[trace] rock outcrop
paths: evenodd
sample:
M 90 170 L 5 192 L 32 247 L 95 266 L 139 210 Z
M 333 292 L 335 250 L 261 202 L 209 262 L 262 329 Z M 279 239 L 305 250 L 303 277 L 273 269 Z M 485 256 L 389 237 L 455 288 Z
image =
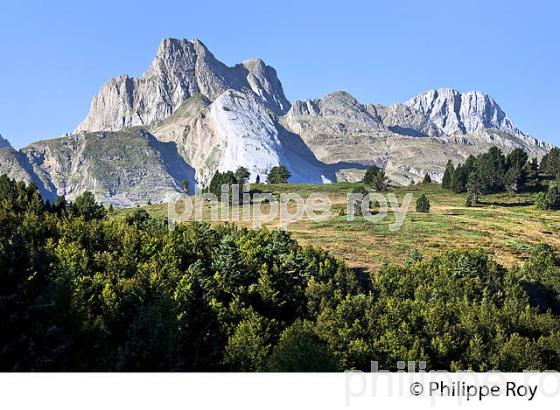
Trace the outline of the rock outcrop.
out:
M 179 148 L 186 161 L 195 169 L 197 182 L 202 185 L 207 185 L 216 171 L 236 170 L 241 165 L 251 172 L 250 181 L 255 181 L 258 175 L 261 181 L 266 181 L 266 174 L 271 167 L 283 164 L 287 166 L 292 175 L 291 181 L 305 183 L 318 183 L 334 180 L 334 173 L 325 167 L 310 154 L 305 157 L 305 149 L 291 149 L 292 145 L 283 139 L 282 129 L 277 125 L 275 115 L 267 110 L 254 95 L 229 89 L 212 102 L 195 97 L 186 101 L 173 116 L 148 128 L 161 141 L 173 141 Z
M 24 181 L 28 183 L 36 181 L 28 163 L 24 155 L 17 151 L 9 145 L 0 147 L 0 174 L 4 174 L 13 179 Z
M 162 143 L 142 129 L 130 129 L 125 131 L 111 132 L 82 133 L 57 139 L 36 142 L 22 149 L 22 153 L 30 165 L 34 174 L 47 192 L 49 199 L 61 194 L 71 200 L 85 191 L 92 191 L 98 201 L 123 207 L 163 201 L 167 194 L 180 191 L 183 178 L 194 187 L 194 170 L 178 155 L 174 143 Z

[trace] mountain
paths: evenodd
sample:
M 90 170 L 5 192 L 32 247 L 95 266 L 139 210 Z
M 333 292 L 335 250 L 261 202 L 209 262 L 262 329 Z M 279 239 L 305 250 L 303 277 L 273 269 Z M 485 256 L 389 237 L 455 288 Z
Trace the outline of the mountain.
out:
M 305 149 L 290 149 L 291 145 L 285 141 L 286 135 L 276 121 L 276 116 L 260 103 L 259 98 L 250 93 L 245 94 L 234 90 L 227 90 L 212 102 L 205 97 L 195 96 L 188 100 L 168 119 L 154 124 L 147 129 L 162 141 L 172 141 L 182 149 L 182 154 L 187 162 L 196 170 L 197 182 L 206 186 L 216 171 L 234 170 L 240 166 L 246 167 L 251 173 L 250 181 L 255 181 L 258 175 L 265 182 L 267 172 L 271 167 L 286 164 L 292 173 L 292 182 L 319 183 L 334 179 L 335 175 L 314 158 L 307 156 L 304 160 Z
M 372 164 L 385 168 L 387 174 L 395 183 L 404 184 L 419 180 L 428 172 L 434 180 L 441 180 L 447 161 L 462 162 L 471 154 L 475 155 L 485 151 L 492 146 L 497 146 L 507 152 L 517 147 L 525 149 L 531 157 L 542 157 L 551 146 L 524 134 L 516 128 L 493 99 L 480 92 L 468 92 L 462 94 L 454 90 L 442 89 L 425 92 L 403 104 L 395 104 L 388 106 L 360 103 L 346 92 L 336 92 L 319 99 L 293 102 L 291 109 L 279 120 L 284 127 L 300 136 L 320 161 L 329 164 L 343 162 L 359 165 Z M 339 179 L 354 180 L 364 174 L 350 167 L 338 175 Z
M 195 95 L 201 94 L 213 100 L 230 88 L 257 97 L 262 104 L 277 114 L 281 114 L 288 110 L 290 105 L 284 95 L 282 87 L 273 68 L 266 65 L 259 59 L 247 60 L 233 67 L 228 67 L 216 59 L 203 43 L 198 40 L 189 41 L 168 38 L 162 41 L 155 57 L 148 69 L 139 79 L 124 75 L 114 78 L 104 85 L 99 93 L 92 101 L 90 112 L 78 127 L 76 131 L 120 130 L 131 126 L 146 125 L 169 116 L 187 99 Z
M 106 83 L 92 102 L 90 112 L 73 133 L 57 139 L 36 142 L 17 151 L 0 136 L 0 171 L 14 178 L 36 183 L 45 197 L 52 200 L 59 194 L 71 199 L 87 190 L 92 191 L 98 201 L 119 206 L 131 206 L 164 201 L 168 193 L 182 191 L 183 180 L 187 181 L 191 192 L 197 186 L 206 186 L 216 171 L 228 171 L 244 165 L 250 172 L 252 182 L 259 176 L 262 181 L 271 167 L 284 163 L 292 175 L 290 182 L 317 183 L 360 179 L 369 164 L 382 166 L 393 183 L 404 184 L 420 180 L 426 172 L 439 181 L 449 158 L 457 164 L 496 145 L 506 152 L 518 147 L 525 149 L 531 157 L 541 157 L 552 147 L 520 131 L 492 98 L 478 91 L 461 92 L 451 89 L 429 90 L 403 103 L 386 105 L 361 103 L 348 93 L 340 91 L 319 98 L 289 103 L 274 69 L 258 59 L 250 59 L 231 67 L 224 65 L 198 40 L 165 39 L 161 43 L 153 61 L 141 78 L 119 76 Z

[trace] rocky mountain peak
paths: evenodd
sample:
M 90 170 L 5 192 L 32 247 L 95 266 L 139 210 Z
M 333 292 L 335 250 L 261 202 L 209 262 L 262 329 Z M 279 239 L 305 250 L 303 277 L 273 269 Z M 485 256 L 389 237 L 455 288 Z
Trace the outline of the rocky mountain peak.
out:
M 277 114 L 284 114 L 290 107 L 274 69 L 258 59 L 248 60 L 233 67 L 229 67 L 217 60 L 200 40 L 191 40 L 167 38 L 161 42 L 155 57 L 146 72 L 139 78 L 120 76 L 113 79 L 104 85 L 98 95 L 93 99 L 90 111 L 82 123 L 78 126 L 77 131 L 118 130 L 132 126 L 145 125 L 169 117 L 186 99 L 201 93 L 212 101 L 229 89 L 235 90 L 255 95 L 264 106 Z
M 453 134 L 458 133 L 467 134 L 493 128 L 510 133 L 521 134 L 498 104 L 489 96 L 479 91 L 470 91 L 462 93 L 449 87 L 426 91 L 404 103 L 406 105 L 414 108 L 425 115 L 446 134 Z
M 1 134 L 0 135 L 0 148 L 11 147 L 11 145 L 9 141 L 7 139 L 3 138 Z
M 365 107 L 361 104 L 351 95 L 344 91 L 338 91 L 326 95 L 319 99 L 300 101 L 295 101 L 288 115 L 293 116 L 310 115 L 320 117 L 326 117 L 334 119 L 338 118 L 346 120 L 351 119 L 367 122 L 377 122 L 367 111 Z

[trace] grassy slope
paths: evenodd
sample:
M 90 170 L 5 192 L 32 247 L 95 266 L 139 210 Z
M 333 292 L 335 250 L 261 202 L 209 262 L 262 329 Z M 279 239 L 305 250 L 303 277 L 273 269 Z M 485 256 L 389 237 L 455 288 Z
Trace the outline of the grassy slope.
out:
M 546 242 L 560 251 L 560 212 L 536 210 L 533 204 L 534 194 L 509 195 L 503 194 L 483 196 L 481 205 L 470 208 L 465 207 L 465 195 L 457 195 L 443 189 L 437 184 L 420 185 L 393 189 L 400 202 L 405 193 L 412 192 L 414 198 L 400 231 L 390 232 L 387 226 L 395 220 L 391 213 L 381 222 L 375 224 L 358 217 L 350 223 L 345 216 L 339 216 L 339 211 L 346 208 L 346 192 L 351 191 L 353 184 L 341 183 L 329 185 L 300 185 L 296 184 L 267 186 L 263 185 L 259 188 L 278 194 L 284 192 L 296 192 L 305 197 L 314 192 L 323 192 L 328 194 L 333 206 L 331 217 L 325 222 L 314 222 L 307 219 L 289 225 L 288 229 L 293 233 L 294 237 L 304 243 L 324 248 L 346 261 L 349 265 L 375 272 L 385 259 L 393 262 L 403 262 L 410 250 L 417 249 L 426 256 L 451 248 L 471 248 L 480 247 L 495 253 L 498 261 L 508 266 L 522 262 L 532 244 Z M 430 214 L 417 213 L 414 208 L 415 199 L 422 193 L 428 194 L 431 204 Z M 152 214 L 158 216 L 168 215 L 166 205 L 155 205 L 145 209 Z M 251 226 L 251 221 L 241 221 L 240 225 Z M 278 226 L 277 220 L 268 226 Z M 127 214 L 133 210 L 123 210 Z M 263 206 L 263 214 L 267 211 Z

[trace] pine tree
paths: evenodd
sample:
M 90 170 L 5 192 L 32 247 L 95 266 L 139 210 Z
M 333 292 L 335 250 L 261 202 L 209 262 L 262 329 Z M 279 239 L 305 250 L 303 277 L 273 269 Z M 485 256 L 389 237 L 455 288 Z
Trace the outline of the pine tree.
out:
M 423 180 L 423 184 L 428 184 L 432 182 L 432 180 L 429 174 L 427 173 L 426 173 Z
M 249 179 L 251 175 L 247 168 L 239 166 L 235 172 L 235 176 L 238 184 L 241 186 L 245 184 Z
M 91 192 L 87 191 L 75 199 L 73 206 L 74 211 L 78 216 L 82 216 L 88 221 L 96 219 L 103 219 L 106 214 L 105 208 L 101 205 L 96 203 L 94 195 Z
M 182 179 L 181 183 L 182 187 L 183 193 L 188 193 L 188 191 L 189 185 L 187 180 L 186 179 Z
M 452 176 L 455 170 L 452 160 L 448 160 L 443 177 L 442 182 L 442 187 L 448 190 L 451 186 L 451 182 Z
M 466 191 L 467 180 L 468 176 L 467 171 L 467 164 L 461 165 L 460 163 L 454 171 L 451 178 L 450 187 L 455 193 L 462 193 Z
M 506 173 L 504 177 L 504 183 L 507 190 L 511 193 L 518 193 L 521 188 L 524 184 L 524 172 L 523 170 L 512 167 Z
M 550 176 L 557 178 L 560 174 L 560 148 L 555 147 L 550 150 L 541 160 L 540 168 L 541 172 Z
M 482 190 L 482 185 L 478 174 L 476 170 L 474 170 L 468 175 L 467 188 L 467 194 L 468 192 L 467 200 L 467 205 L 473 205 L 478 203 Z
M 538 182 L 539 178 L 539 168 L 538 159 L 534 156 L 531 161 L 528 161 L 525 165 L 524 169 L 528 179 L 535 182 Z
M 368 167 L 364 176 L 362 182 L 374 188 L 376 191 L 381 192 L 385 191 L 387 188 L 388 182 L 384 172 L 385 171 L 374 165 Z
M 552 183 L 549 187 L 549 188 L 546 194 L 546 198 L 547 208 L 550 209 L 560 209 L 560 185 L 557 183 Z
M 496 147 L 491 147 L 488 152 L 480 155 L 476 159 L 475 166 L 481 185 L 482 192 L 487 193 L 500 192 L 504 187 L 504 177 L 506 170 L 506 160 L 501 150 Z

